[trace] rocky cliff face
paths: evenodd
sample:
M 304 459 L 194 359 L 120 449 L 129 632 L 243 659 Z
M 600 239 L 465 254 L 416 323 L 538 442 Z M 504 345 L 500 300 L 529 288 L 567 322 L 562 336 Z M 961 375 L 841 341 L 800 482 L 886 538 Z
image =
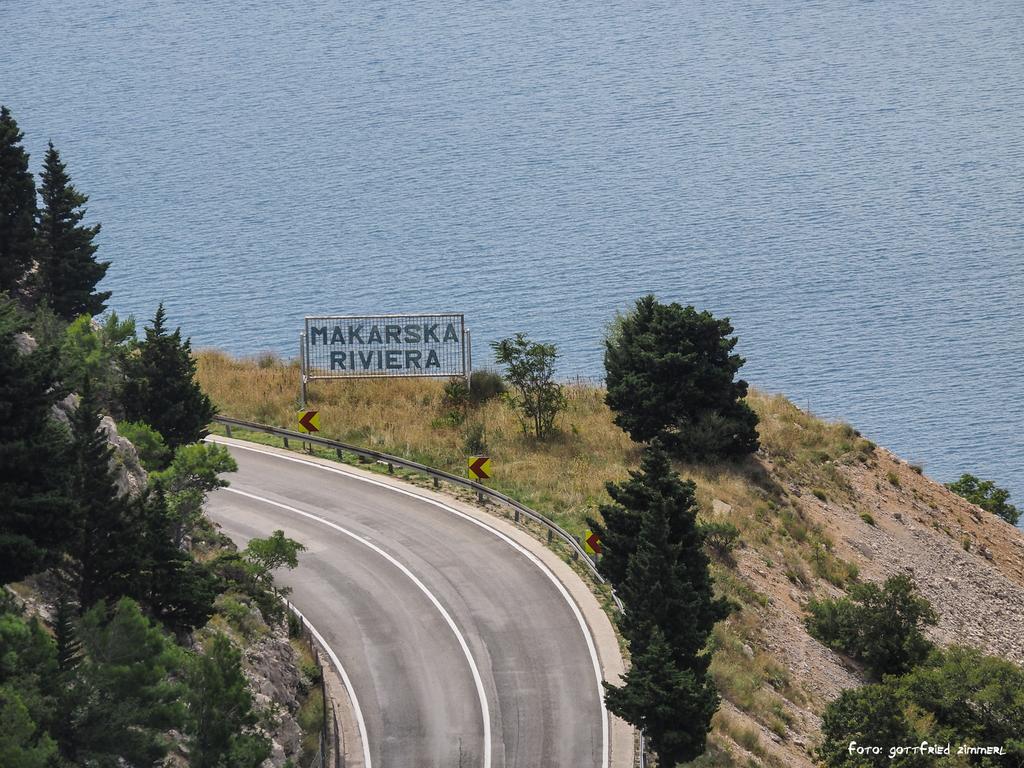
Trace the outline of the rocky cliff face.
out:
M 715 567 L 717 581 L 744 604 L 743 611 L 719 627 L 713 672 L 723 694 L 723 707 L 716 717 L 710 752 L 722 764 L 814 766 L 813 750 L 819 739 L 821 712 L 844 689 L 869 682 L 859 667 L 811 638 L 802 624 L 808 600 L 841 595 L 853 578 L 878 582 L 900 572 L 909 572 L 941 618 L 929 634 L 938 645 L 965 644 L 1024 665 L 1024 535 L 1019 529 L 965 501 L 891 453 L 850 435 L 849 450 L 793 451 L 784 456 L 765 451 L 748 467 L 738 473 L 696 478 L 708 517 L 730 520 L 742 530 L 743 546 Z

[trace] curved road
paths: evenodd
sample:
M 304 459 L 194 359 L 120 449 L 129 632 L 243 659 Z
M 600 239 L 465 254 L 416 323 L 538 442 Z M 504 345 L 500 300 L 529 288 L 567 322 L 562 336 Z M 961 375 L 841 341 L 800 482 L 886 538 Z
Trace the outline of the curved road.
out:
M 231 440 L 229 447 L 239 466 L 229 488 L 212 494 L 207 512 L 240 544 L 278 529 L 307 546 L 297 570 L 278 575 L 279 582 L 294 589 L 291 598 L 336 653 L 349 676 L 364 720 L 371 768 L 563 768 L 607 768 L 609 757 L 609 720 L 601 702 L 598 659 L 591 632 L 565 587 L 539 559 L 493 526 L 458 510 L 456 503 L 435 501 L 411 487 L 369 477 L 356 470 Z

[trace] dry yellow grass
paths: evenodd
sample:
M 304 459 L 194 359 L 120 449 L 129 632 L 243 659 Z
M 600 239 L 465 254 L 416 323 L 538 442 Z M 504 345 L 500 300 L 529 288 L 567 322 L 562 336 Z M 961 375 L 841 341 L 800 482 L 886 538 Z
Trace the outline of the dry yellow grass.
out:
M 557 420 L 558 433 L 544 442 L 524 435 L 516 414 L 497 398 L 471 410 L 461 425 L 448 418 L 443 402 L 443 381 L 426 379 L 379 379 L 311 383 L 308 406 L 320 409 L 322 435 L 387 452 L 464 475 L 467 436 L 480 425 L 494 469 L 493 486 L 552 516 L 578 535 L 584 529 L 586 516 L 606 500 L 605 483 L 622 480 L 639 463 L 640 449 L 614 424 L 600 388 L 568 386 L 569 407 Z M 294 429 L 299 399 L 298 365 L 267 356 L 255 359 L 235 359 L 213 349 L 198 352 L 198 378 L 223 415 Z M 792 466 L 794 472 L 807 476 L 824 458 L 852 450 L 857 437 L 848 425 L 827 423 L 803 413 L 783 397 L 751 393 L 750 402 L 761 418 L 760 432 L 765 452 L 779 466 Z M 734 465 L 679 466 L 682 473 L 696 481 L 702 508 L 710 510 L 713 497 L 748 511 L 761 503 L 764 471 L 756 461 Z

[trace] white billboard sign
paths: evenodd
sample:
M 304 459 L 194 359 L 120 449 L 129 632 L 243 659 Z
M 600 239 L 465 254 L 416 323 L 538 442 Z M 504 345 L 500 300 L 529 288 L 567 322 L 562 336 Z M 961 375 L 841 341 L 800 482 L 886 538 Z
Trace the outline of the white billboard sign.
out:
M 455 313 L 424 315 L 336 316 L 306 316 L 303 341 L 304 375 L 309 379 L 433 376 L 440 377 L 467 376 L 467 337 L 463 315 Z

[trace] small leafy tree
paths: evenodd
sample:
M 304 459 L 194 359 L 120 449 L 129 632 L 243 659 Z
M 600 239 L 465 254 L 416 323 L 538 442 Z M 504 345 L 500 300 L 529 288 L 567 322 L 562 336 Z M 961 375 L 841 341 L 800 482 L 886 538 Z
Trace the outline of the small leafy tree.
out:
M 95 288 L 107 271 L 110 262 L 98 262 L 94 256 L 98 246 L 92 242 L 100 229 L 100 225 L 85 226 L 81 223 L 85 214 L 84 206 L 88 198 L 73 187 L 65 165 L 51 142 L 46 153 L 41 180 L 42 207 L 39 212 L 38 233 L 38 273 L 36 277 L 41 291 L 57 314 L 68 322 L 81 314 L 100 315 L 111 292 L 95 292 Z
M 0 723 L 4 724 L 0 732 L 0 764 L 7 768 L 48 768 L 52 765 L 57 752 L 55 743 L 49 734 L 42 731 L 22 699 L 21 692 L 10 687 L 0 685 Z
M 191 354 L 190 339 L 182 341 L 180 328 L 169 334 L 165 327 L 166 314 L 161 303 L 150 327 L 145 329 L 145 339 L 139 343 L 139 355 L 132 359 L 124 392 L 126 417 L 132 421 L 143 421 L 160 432 L 169 447 L 173 448 L 200 440 L 205 436 L 207 427 L 216 412 L 212 403 L 195 380 L 196 363 Z
M 113 312 L 94 324 L 93 319 L 87 315 L 81 315 L 69 324 L 65 331 L 61 346 L 61 364 L 63 381 L 73 391 L 80 392 L 88 385 L 101 406 L 115 416 L 120 413 L 125 368 L 135 336 L 134 319 L 122 320 Z
M 35 251 L 35 217 L 37 202 L 35 184 L 29 169 L 29 156 L 22 145 L 23 135 L 7 106 L 0 106 L 0 294 L 13 295 L 24 277 L 32 265 Z
M 490 343 L 497 363 L 506 367 L 506 377 L 515 391 L 504 395 L 520 413 L 524 433 L 531 427 L 535 438 L 542 439 L 552 431 L 556 417 L 567 405 L 562 387 L 553 380 L 557 351 L 555 345 L 531 342 L 524 333 L 518 333 L 513 337 Z
M 293 569 L 298 566 L 298 553 L 303 551 L 307 548 L 302 544 L 284 536 L 283 530 L 275 530 L 271 536 L 266 538 L 254 538 L 249 541 L 244 552 L 244 557 L 253 567 L 259 580 L 266 581 L 271 579 L 271 572 L 277 568 L 282 567 Z
M 191 768 L 220 768 L 225 765 L 234 768 L 256 768 L 271 754 L 269 739 L 253 731 L 258 719 L 253 707 L 253 700 L 241 668 L 241 654 L 224 634 L 215 634 L 204 652 L 193 661 L 187 676 L 189 690 L 188 699 L 189 714 L 187 732 L 190 737 Z
M 845 691 L 826 708 L 822 724 L 823 742 L 817 754 L 827 768 L 887 768 L 894 765 L 903 768 L 915 768 L 936 765 L 973 765 L 1010 768 L 1024 763 L 1024 669 L 1008 660 L 984 655 L 976 649 L 953 646 L 942 650 L 934 650 L 925 662 L 900 676 L 887 676 L 881 683 Z M 926 755 L 906 754 L 890 760 L 887 747 L 897 745 L 916 745 L 926 740 L 932 744 L 1000 747 L 1006 754 L 943 758 Z M 851 740 L 863 746 L 874 745 L 884 747 L 880 755 L 852 754 L 849 747 Z
M 855 584 L 848 590 L 848 596 L 837 600 L 826 599 L 809 602 L 806 624 L 811 635 L 830 647 L 862 661 L 878 676 L 904 673 L 926 659 L 933 646 L 922 633 L 922 627 L 937 624 L 937 615 L 928 600 L 918 594 L 912 579 L 905 573 L 888 578 L 883 587 L 870 583 Z
M 614 322 L 605 341 L 606 402 L 615 413 L 614 421 L 636 441 L 645 443 L 658 437 L 675 456 L 691 461 L 743 457 L 758 448 L 757 417 L 744 400 L 748 389 L 746 381 L 734 379 L 745 360 L 732 352 L 737 342 L 729 319 L 717 319 L 707 312 L 697 312 L 693 307 L 659 303 L 652 294 L 638 300 L 634 309 Z
M 827 707 L 822 724 L 823 742 L 818 750 L 818 757 L 827 768 L 922 768 L 933 764 L 928 756 L 911 754 L 890 758 L 889 747 L 918 744 L 923 740 L 933 741 L 929 735 L 920 734 L 908 718 L 901 703 L 888 685 L 869 685 L 859 688 L 845 690 Z M 880 754 L 862 754 L 850 749 L 851 741 L 862 747 L 881 747 Z
M 947 484 L 947 488 L 962 497 L 991 513 L 997 515 L 1011 524 L 1016 525 L 1020 517 L 1020 513 L 1014 505 L 1007 503 L 1010 495 L 1006 489 L 997 487 L 992 480 L 982 480 L 972 474 L 963 474 L 957 481 Z
M 171 457 L 171 452 L 167 447 L 162 437 L 158 432 L 142 422 L 131 422 L 123 421 L 118 424 L 118 433 L 130 441 L 136 449 L 141 464 L 149 472 L 157 472 L 166 468 Z
M 172 523 L 171 539 L 175 546 L 181 546 L 185 538 L 203 518 L 203 508 L 207 495 L 215 489 L 228 486 L 228 482 L 219 476 L 224 473 L 237 471 L 237 464 L 225 447 L 207 443 L 197 443 L 178 447 L 168 468 L 151 474 L 151 480 L 160 486 L 166 494 L 169 518 Z

